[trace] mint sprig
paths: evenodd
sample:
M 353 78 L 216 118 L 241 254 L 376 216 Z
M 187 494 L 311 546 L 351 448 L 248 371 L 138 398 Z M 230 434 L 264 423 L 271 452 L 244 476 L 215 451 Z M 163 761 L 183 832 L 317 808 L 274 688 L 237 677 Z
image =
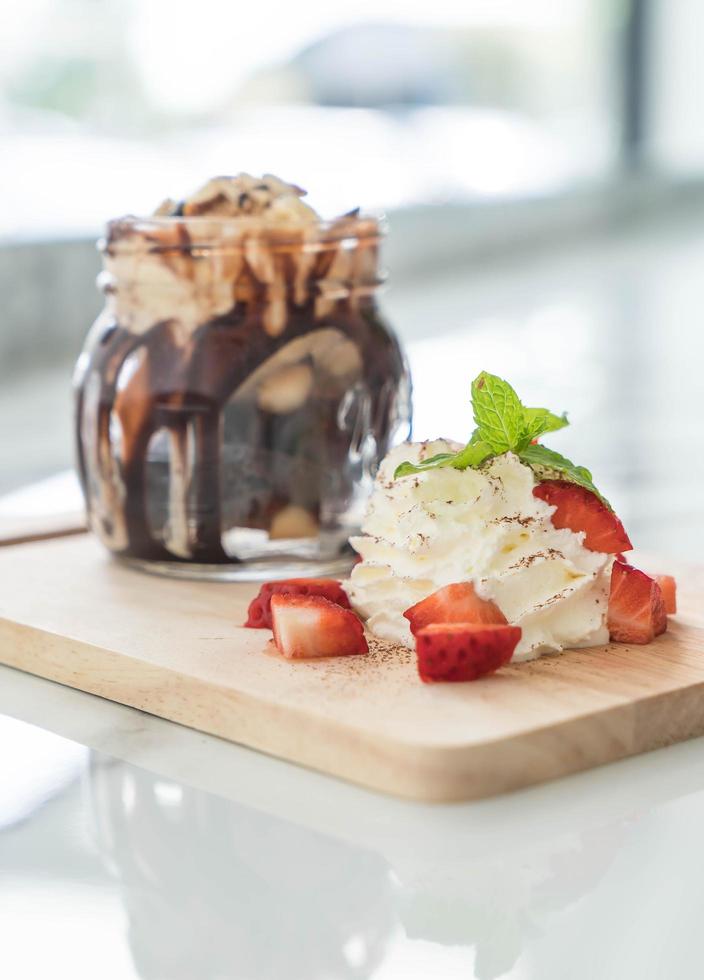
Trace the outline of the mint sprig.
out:
M 467 445 L 457 453 L 441 453 L 417 463 L 403 462 L 395 470 L 394 479 L 440 467 L 450 467 L 458 469 L 478 468 L 490 459 L 508 452 L 513 452 L 527 465 L 531 467 L 539 479 L 560 479 L 577 484 L 596 494 L 606 505 L 611 507 L 594 485 L 591 473 L 585 468 L 577 465 L 558 453 L 536 442 L 541 435 L 561 429 L 569 424 L 566 414 L 558 415 L 545 408 L 531 408 L 524 406 L 512 386 L 503 379 L 482 371 L 472 383 L 471 396 L 476 427 Z
M 527 436 L 527 426 L 524 407 L 514 389 L 499 377 L 483 372 L 472 382 L 471 396 L 475 424 L 483 442 L 496 454 L 505 452 L 524 442 Z
M 404 462 L 398 465 L 394 473 L 394 479 L 404 476 L 423 472 L 430 469 L 446 467 L 452 467 L 457 469 L 478 468 L 483 462 L 496 454 L 492 450 L 478 435 L 478 430 L 475 431 L 470 441 L 459 453 L 440 453 L 418 463 Z

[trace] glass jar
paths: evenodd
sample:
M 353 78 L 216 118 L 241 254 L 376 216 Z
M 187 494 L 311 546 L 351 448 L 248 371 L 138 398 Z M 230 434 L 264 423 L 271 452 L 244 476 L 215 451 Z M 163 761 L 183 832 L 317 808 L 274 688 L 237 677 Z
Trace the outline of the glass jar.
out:
M 373 217 L 349 215 L 332 222 L 297 228 L 265 227 L 249 218 L 125 218 L 109 223 L 101 248 L 105 269 L 98 279 L 107 300 L 87 339 L 75 372 L 78 467 L 91 527 L 113 553 L 146 569 L 177 575 L 226 579 L 333 573 L 349 566 L 348 537 L 358 530 L 377 464 L 392 445 L 408 436 L 410 428 L 410 381 L 400 346 L 378 312 L 375 295 L 381 281 L 378 258 L 381 224 Z

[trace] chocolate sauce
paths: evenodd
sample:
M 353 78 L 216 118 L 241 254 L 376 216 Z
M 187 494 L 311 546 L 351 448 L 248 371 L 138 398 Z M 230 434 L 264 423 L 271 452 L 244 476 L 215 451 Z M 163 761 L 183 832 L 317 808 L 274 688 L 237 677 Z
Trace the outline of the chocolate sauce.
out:
M 319 246 L 313 257 L 303 248 L 245 243 L 243 260 L 235 258 L 231 279 L 223 277 L 233 303 L 222 312 L 223 250 L 205 249 L 190 238 L 186 221 L 167 224 L 167 243 L 124 222 L 111 226 L 104 251 L 109 272 L 107 309 L 93 328 L 78 366 L 76 387 L 78 466 L 91 524 L 110 549 L 126 557 L 157 561 L 219 564 L 252 560 L 259 544 L 266 555 L 280 538 L 282 551 L 329 559 L 344 551 L 349 533 L 354 533 L 373 472 L 392 442 L 409 434 L 409 384 L 404 360 L 395 338 L 381 318 L 372 293 L 376 283 L 376 239 L 350 246 L 349 229 Z M 147 304 L 140 295 L 172 314 L 149 323 Z M 135 235 L 144 260 L 135 264 L 130 237 Z M 212 306 L 216 311 L 201 322 L 198 313 Z M 249 531 L 260 533 L 243 549 Z M 169 277 L 159 298 L 161 275 Z M 185 280 L 198 284 L 178 292 Z M 143 289 L 139 277 L 154 277 Z

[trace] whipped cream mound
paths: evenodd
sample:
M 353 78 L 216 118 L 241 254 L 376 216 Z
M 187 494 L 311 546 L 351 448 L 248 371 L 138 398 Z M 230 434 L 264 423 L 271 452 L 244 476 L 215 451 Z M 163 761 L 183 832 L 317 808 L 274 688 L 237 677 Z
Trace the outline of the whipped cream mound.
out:
M 302 198 L 307 193 L 295 184 L 290 184 L 271 174 L 257 177 L 244 173 L 233 176 L 224 176 L 212 178 L 192 195 L 180 203 L 168 198 L 154 212 L 154 217 L 171 216 L 195 216 L 228 218 L 241 217 L 257 218 L 266 225 L 296 225 L 319 221 L 319 216 Z
M 346 588 L 353 607 L 366 621 L 371 632 L 385 639 L 413 647 L 413 637 L 403 611 L 443 586 L 470 580 L 481 597 L 495 601 L 510 623 L 522 628 L 522 638 L 512 659 L 517 662 L 571 647 L 583 647 L 608 643 L 606 615 L 613 556 L 589 550 L 582 545 L 584 533 L 554 528 L 550 520 L 554 508 L 534 496 L 535 474 L 511 452 L 495 458 L 479 470 L 439 468 L 393 480 L 394 469 L 405 460 L 416 462 L 442 452 L 457 452 L 462 446 L 445 440 L 404 444 L 391 451 L 380 466 L 361 535 L 350 540 L 362 559 L 354 568 Z

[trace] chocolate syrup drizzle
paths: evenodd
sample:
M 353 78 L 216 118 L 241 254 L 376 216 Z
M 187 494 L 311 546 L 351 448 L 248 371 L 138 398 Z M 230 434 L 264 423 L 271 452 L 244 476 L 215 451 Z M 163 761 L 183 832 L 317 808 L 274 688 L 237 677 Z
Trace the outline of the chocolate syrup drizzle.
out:
M 377 238 L 351 245 L 343 227 L 312 256 L 293 247 L 276 254 L 277 280 L 261 276 L 268 243 L 248 247 L 233 283 L 233 308 L 185 332 L 177 310 L 139 333 L 130 328 L 112 298 L 121 290 L 119 257 L 135 235 L 150 257 L 174 264 L 179 275 L 188 274 L 190 263 L 216 261 L 215 256 L 194 246 L 185 222 L 177 222 L 177 247 L 172 223 L 166 247 L 130 220 L 110 224 L 103 251 L 114 275 L 108 280 L 106 309 L 92 329 L 75 375 L 78 468 L 92 527 L 111 550 L 133 558 L 215 564 L 238 561 L 223 549 L 222 531 L 230 526 L 266 529 L 276 512 L 289 502 L 302 503 L 320 522 L 327 494 L 344 499 L 353 492 L 350 462 L 366 439 L 372 450 L 364 465 L 374 467 L 409 420 L 409 388 L 406 367 L 397 342 L 380 317 L 372 293 L 377 283 Z M 316 381 L 304 407 L 289 414 L 273 414 L 258 407 L 255 401 L 230 402 L 254 371 L 295 340 L 322 329 L 337 331 L 358 348 L 359 371 L 336 386 Z M 148 454 L 156 433 L 165 433 L 169 448 L 168 496 L 150 485 Z M 166 513 L 166 532 L 155 530 L 149 507 Z M 224 476 L 224 457 L 234 452 L 235 462 L 228 457 L 228 488 Z

